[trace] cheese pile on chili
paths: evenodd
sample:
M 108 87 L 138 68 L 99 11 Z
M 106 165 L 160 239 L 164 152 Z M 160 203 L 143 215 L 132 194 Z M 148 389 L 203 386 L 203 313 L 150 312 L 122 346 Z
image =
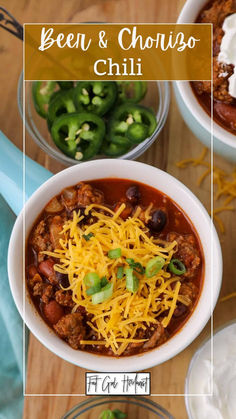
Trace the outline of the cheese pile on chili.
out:
M 218 215 L 224 211 L 232 211 L 236 208 L 234 206 L 230 205 L 236 197 L 236 169 L 234 169 L 232 173 L 229 174 L 214 165 L 212 170 L 213 174 L 213 182 L 216 186 L 214 190 L 214 197 L 215 201 L 223 200 L 221 205 L 213 209 L 213 213 L 212 214 L 213 218 L 217 223 L 221 232 L 224 233 L 225 229 L 223 222 Z M 208 148 L 204 148 L 201 154 L 198 158 L 193 158 L 185 159 L 177 163 L 177 167 L 181 168 L 185 168 L 189 166 L 194 166 L 192 167 L 200 166 L 205 167 L 205 170 L 199 178 L 197 183 L 200 187 L 205 178 L 207 178 L 211 173 L 211 166 L 210 162 L 205 160 L 208 152 Z
M 162 322 L 163 326 L 167 327 L 172 317 L 178 300 L 187 306 L 189 302 L 186 297 L 179 294 L 181 283 L 178 277 L 167 271 L 167 267 L 176 249 L 177 242 L 168 242 L 149 236 L 147 226 L 136 216 L 124 220 L 119 216 L 125 207 L 125 203 L 121 205 L 118 211 L 114 212 L 105 207 L 93 204 L 86 208 L 85 215 L 89 213 L 94 217 L 94 222 L 89 225 L 79 225 L 84 216 L 78 211 L 73 213 L 73 219 L 66 221 L 62 233 L 62 237 L 60 241 L 61 249 L 44 253 L 60 260 L 54 266 L 55 270 L 68 275 L 72 297 L 75 304 L 73 311 L 79 306 L 83 306 L 92 319 L 86 323 L 97 333 L 97 340 L 81 341 L 81 344 L 92 345 L 104 345 L 111 348 L 116 355 L 122 355 L 129 343 L 146 341 L 135 337 L 138 329 L 146 330 L 146 327 L 157 323 L 157 317 L 163 313 Z M 133 293 L 127 290 L 125 275 L 118 280 L 117 275 L 118 267 L 122 265 L 128 267 L 127 258 L 131 258 L 139 263 L 145 268 L 149 260 L 158 256 L 165 258 L 165 265 L 157 274 L 149 278 L 144 274 L 136 274 L 139 280 L 138 291 Z M 113 292 L 110 298 L 98 304 L 92 304 L 91 297 L 87 295 L 84 281 L 85 275 L 91 272 L 95 272 L 101 277 L 106 277 L 113 286 Z M 115 259 L 108 258 L 108 252 L 112 249 L 121 248 L 121 256 Z M 90 239 L 85 240 L 84 235 Z

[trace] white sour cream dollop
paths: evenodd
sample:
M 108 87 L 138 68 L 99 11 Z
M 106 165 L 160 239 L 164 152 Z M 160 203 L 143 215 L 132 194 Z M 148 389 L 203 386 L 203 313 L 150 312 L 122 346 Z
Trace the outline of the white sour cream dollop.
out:
M 188 390 L 188 394 L 204 394 L 201 396 L 189 396 L 188 401 L 192 419 L 236 419 L 236 322 L 218 332 L 214 337 L 213 342 L 214 353 L 213 358 L 213 396 L 206 395 L 211 393 L 211 344 L 209 340 L 200 350 L 194 361 L 189 375 Z
M 229 82 L 229 93 L 232 97 L 236 98 L 236 13 L 230 15 L 225 19 L 222 27 L 224 32 L 224 35 L 222 39 L 220 50 L 218 57 L 218 61 L 226 64 L 230 64 L 234 65 L 234 72 L 228 80 Z

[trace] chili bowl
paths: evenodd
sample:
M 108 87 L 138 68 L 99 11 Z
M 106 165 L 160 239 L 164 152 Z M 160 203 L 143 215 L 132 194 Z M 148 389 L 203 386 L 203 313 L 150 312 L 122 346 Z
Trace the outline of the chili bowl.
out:
M 176 81 L 174 84 L 174 90 L 179 109 L 187 125 L 190 129 L 203 144 L 209 148 L 213 147 L 213 151 L 222 156 L 232 161 L 236 162 L 236 135 L 225 129 L 217 123 L 215 121 L 211 122 L 211 118 L 201 105 L 198 100 L 189 82 L 183 81 Z M 208 3 L 208 0 L 201 0 L 197 1 L 193 0 L 187 0 L 178 18 L 177 23 L 183 24 L 184 23 L 194 23 L 203 7 Z
M 31 137 L 40 148 L 50 156 L 66 166 L 80 164 L 81 162 L 65 155 L 55 144 L 51 137 L 46 121 L 38 115 L 34 107 L 32 96 L 32 82 L 24 82 L 23 73 L 22 72 L 18 82 L 18 106 L 20 114 L 25 124 L 27 130 Z M 170 100 L 170 90 L 168 82 L 148 82 L 147 94 L 140 104 L 152 108 L 156 116 L 157 125 L 152 135 L 126 153 L 115 158 L 132 160 L 137 158 L 147 150 L 158 137 L 164 126 L 168 115 Z M 23 116 L 23 83 L 25 83 L 25 119 Z M 96 156 L 90 160 L 107 157 L 101 156 Z
M 220 244 L 216 231 L 206 210 L 192 192 L 176 179 L 167 173 L 156 168 L 142 163 L 125 160 L 117 160 L 107 159 L 88 162 L 68 168 L 53 176 L 39 187 L 28 200 L 24 208 L 19 215 L 13 229 L 10 241 L 8 257 L 8 269 L 11 291 L 17 307 L 27 326 L 40 342 L 55 354 L 71 363 L 90 370 L 103 371 L 134 371 L 146 369 L 162 363 L 173 357 L 183 350 L 197 337 L 208 321 L 218 298 L 222 277 L 222 257 Z M 148 185 L 165 194 L 177 204 L 189 218 L 197 233 L 202 246 L 202 250 L 204 257 L 204 278 L 201 293 L 197 304 L 191 316 L 180 330 L 170 339 L 160 346 L 142 354 L 116 358 L 111 356 L 99 355 L 79 350 L 74 350 L 54 333 L 41 318 L 31 301 L 25 283 L 24 252 L 28 235 L 37 218 L 50 199 L 59 193 L 65 188 L 81 181 L 107 178 L 127 179 Z

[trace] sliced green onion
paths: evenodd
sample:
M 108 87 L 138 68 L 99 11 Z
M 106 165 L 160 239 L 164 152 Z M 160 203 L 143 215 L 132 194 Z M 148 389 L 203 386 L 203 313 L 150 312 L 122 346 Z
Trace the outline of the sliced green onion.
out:
M 90 296 L 94 294 L 99 292 L 101 289 L 101 284 L 100 284 L 93 286 L 87 289 L 86 292 L 87 295 Z
M 141 264 L 141 263 L 133 261 L 135 260 L 131 258 L 127 258 L 126 261 L 129 265 L 130 267 L 134 269 L 134 271 L 135 271 L 140 274 L 143 274 L 145 270 Z
M 100 285 L 100 279 L 98 274 L 96 273 L 89 273 L 85 275 L 84 280 L 86 287 L 91 288 L 89 287 L 93 287 L 99 285 Z
M 113 285 L 112 283 L 108 283 L 105 287 L 103 287 L 101 291 L 96 293 L 92 295 L 92 304 L 97 304 L 101 303 L 105 301 L 111 297 L 113 292 Z
M 146 266 L 145 273 L 148 278 L 150 278 L 154 276 L 161 270 L 165 263 L 165 259 L 159 256 L 157 256 L 149 261 Z
M 184 264 L 178 259 L 172 259 L 169 264 L 168 267 L 170 271 L 171 272 L 176 275 L 182 275 L 186 272 L 186 268 Z
M 108 251 L 108 257 L 111 259 L 116 259 L 120 257 L 121 257 L 121 248 L 115 248 L 117 249 L 112 249 Z
M 137 277 L 133 274 L 133 269 L 131 268 L 127 268 L 125 269 L 126 279 L 126 286 L 127 290 L 134 293 L 138 290 L 139 286 L 139 281 Z
M 87 234 L 83 234 L 82 238 L 83 237 L 86 241 L 89 241 L 91 238 L 92 237 L 95 235 L 92 233 L 90 233 L 86 235 Z
M 101 287 L 103 288 L 104 287 L 109 283 L 106 277 L 107 276 L 105 276 L 101 278 Z
M 117 270 L 117 277 L 118 279 L 122 279 L 124 273 L 124 269 L 123 266 L 119 266 Z

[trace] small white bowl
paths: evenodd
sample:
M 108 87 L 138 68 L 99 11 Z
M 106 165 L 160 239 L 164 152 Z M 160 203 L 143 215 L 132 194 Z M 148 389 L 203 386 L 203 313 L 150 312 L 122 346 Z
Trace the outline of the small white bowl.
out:
M 211 118 L 199 103 L 193 91 L 189 82 L 177 81 L 174 85 L 175 94 L 178 105 L 183 118 L 188 126 L 195 135 L 209 148 L 211 147 Z M 214 151 L 232 161 L 236 161 L 236 136 L 220 126 L 220 125 L 213 121 L 213 143 Z M 191 23 L 195 22 L 198 15 L 201 10 L 208 2 L 208 0 L 187 0 L 179 16 L 177 23 Z
M 136 371 L 150 368 L 166 361 L 180 352 L 185 348 L 197 337 L 208 321 L 218 298 L 222 279 L 222 255 L 218 236 L 207 212 L 198 199 L 181 183 L 170 175 L 158 169 L 138 162 L 106 159 L 88 162 L 68 168 L 49 179 L 30 197 L 17 219 L 13 229 L 9 245 L 8 262 L 8 269 L 11 291 L 17 307 L 26 324 L 34 335 L 51 351 L 62 358 L 76 365 L 90 370 L 103 371 Z M 54 333 L 41 318 L 32 303 L 25 287 L 24 260 L 22 256 L 22 247 L 24 252 L 28 235 L 35 221 L 47 202 L 64 188 L 84 180 L 107 178 L 124 178 L 138 181 L 151 186 L 163 192 L 176 202 L 189 217 L 198 233 L 202 246 L 205 259 L 205 277 L 202 291 L 197 305 L 192 315 L 180 331 L 164 344 L 154 350 L 139 355 L 117 358 L 92 354 L 84 351 L 74 350 Z M 25 221 L 25 234 L 22 233 Z M 212 233 L 212 246 L 210 246 Z M 23 296 L 25 290 L 25 303 Z M 214 255 L 214 264 L 212 259 Z
M 200 412 L 196 413 L 196 408 L 198 404 L 202 404 L 202 399 L 206 404 L 208 396 L 207 394 L 204 398 L 204 393 L 209 391 L 208 388 L 211 387 L 211 378 L 213 381 L 213 388 L 214 386 L 214 364 L 216 361 L 223 360 L 222 365 L 225 365 L 224 360 L 226 361 L 227 345 L 232 339 L 232 330 L 235 333 L 236 320 L 234 319 L 215 330 L 213 336 L 209 336 L 206 340 L 204 340 L 191 359 L 185 381 L 185 404 L 189 419 L 196 419 Z M 208 362 L 212 363 L 212 377 L 208 376 L 206 366 Z M 199 380 L 198 382 L 199 377 L 205 388 L 204 392 L 201 392 L 198 387 Z M 224 339 L 222 343 L 226 345 L 222 354 L 222 345 L 220 342 L 220 348 L 218 344 L 222 334 Z M 223 397 L 217 385 L 216 386 L 217 390 L 214 395 L 215 398 L 219 397 Z M 227 338 L 223 335 L 227 329 L 231 330 L 231 336 Z M 202 396 L 195 396 L 200 393 Z M 211 418 L 208 413 L 207 417 Z M 213 349 L 211 346 L 213 342 Z M 212 402 L 208 399 L 210 403 Z M 201 372 L 198 370 L 201 369 Z

